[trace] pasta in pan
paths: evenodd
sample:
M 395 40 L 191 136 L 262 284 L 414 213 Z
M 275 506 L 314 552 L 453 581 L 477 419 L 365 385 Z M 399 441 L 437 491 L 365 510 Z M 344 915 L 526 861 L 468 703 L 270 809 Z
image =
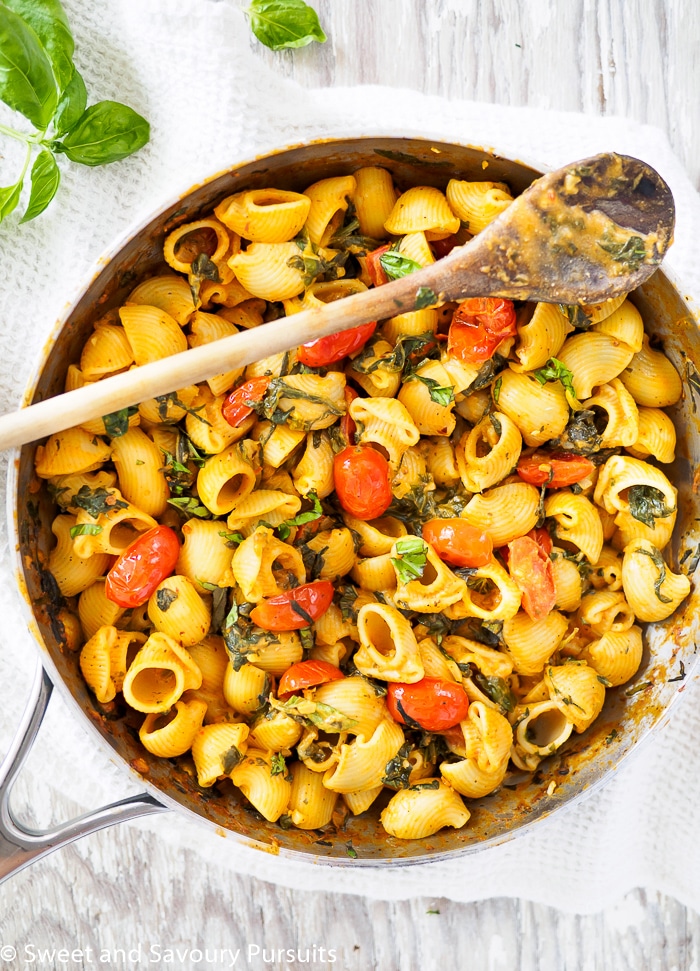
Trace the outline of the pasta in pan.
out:
M 624 298 L 586 309 L 520 304 L 497 298 L 468 298 L 460 303 L 427 307 L 342 332 L 51 436 L 36 452 L 36 475 L 46 481 L 58 505 L 49 564 L 65 602 L 62 614 L 73 638 L 82 630 L 81 671 L 98 704 L 124 705 L 139 717 L 141 744 L 155 757 L 188 759 L 200 787 L 239 792 L 269 823 L 315 830 L 378 805 L 388 835 L 414 840 L 469 821 L 468 800 L 482 797 L 507 782 L 510 766 L 530 772 L 600 714 L 607 690 L 632 679 L 642 661 L 644 623 L 667 618 L 689 593 L 690 581 L 663 558 L 677 515 L 677 491 L 661 466 L 674 460 L 676 435 L 666 408 L 681 397 L 681 380 L 669 359 L 649 342 L 634 302 Z M 163 247 L 169 271 L 141 280 L 121 307 L 104 313 L 67 376 L 67 388 L 81 385 L 413 272 L 480 231 L 511 203 L 502 183 L 451 181 L 447 187 L 398 185 L 384 168 L 371 167 L 315 182 L 302 193 L 274 187 L 239 192 L 219 202 L 214 214 L 171 230 Z

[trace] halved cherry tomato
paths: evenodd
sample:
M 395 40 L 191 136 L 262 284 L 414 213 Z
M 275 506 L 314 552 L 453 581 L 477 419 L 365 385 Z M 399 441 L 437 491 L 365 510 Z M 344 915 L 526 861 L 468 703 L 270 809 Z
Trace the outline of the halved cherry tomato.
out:
M 422 528 L 423 539 L 430 544 L 442 560 L 459 567 L 478 567 L 486 565 L 491 559 L 493 544 L 489 535 L 460 518 L 451 518 L 447 519 L 433 519 L 426 522 Z
M 543 619 L 555 606 L 556 598 L 553 578 L 552 563 L 544 548 L 544 538 L 541 542 L 529 535 L 519 537 L 508 543 L 508 568 L 511 576 L 522 592 L 522 607 L 532 620 Z
M 332 583 L 326 579 L 301 585 L 283 594 L 261 601 L 250 613 L 250 617 L 254 624 L 268 631 L 286 631 L 297 630 L 308 627 L 326 612 L 332 601 L 334 589 Z
M 321 367 L 335 363 L 347 356 L 359 350 L 373 334 L 377 325 L 377 321 L 372 321 L 365 324 L 303 344 L 298 348 L 297 357 L 300 362 L 310 367 Z
M 162 581 L 173 573 L 179 556 L 181 547 L 176 532 L 166 525 L 159 525 L 141 534 L 118 558 L 107 575 L 105 586 L 105 595 L 110 601 L 126 608 L 133 608 L 139 606 L 147 601 Z
M 240 425 L 253 411 L 251 404 L 260 402 L 263 398 L 272 379 L 270 376 L 260 376 L 249 380 L 228 394 L 222 407 L 222 413 L 225 420 L 234 427 Z
M 560 488 L 571 485 L 580 481 L 592 473 L 595 468 L 594 464 L 584 456 L 562 452 L 548 452 L 544 450 L 538 450 L 529 455 L 521 456 L 516 470 L 521 479 L 528 483 L 539 486 L 545 485 L 549 488 Z
M 413 684 L 389 683 L 387 687 L 387 705 L 392 718 L 400 724 L 419 727 L 427 731 L 443 731 L 456 725 L 466 717 L 469 705 L 468 697 L 460 684 L 435 678 L 426 677 Z
M 307 688 L 344 678 L 343 673 L 334 665 L 323 660 L 310 659 L 296 663 L 286 670 L 280 679 L 277 692 L 278 697 L 282 700 Z
M 381 517 L 391 504 L 393 497 L 391 486 L 389 464 L 386 458 L 376 449 L 366 446 L 348 446 L 334 456 L 334 475 L 335 489 L 341 506 L 354 517 L 363 520 L 370 520 Z
M 367 253 L 366 260 L 367 271 L 373 286 L 379 286 L 388 282 L 388 277 L 380 263 L 380 257 L 391 249 L 391 244 L 387 244 Z
M 350 415 L 349 410 L 351 402 L 360 396 L 352 387 L 346 385 L 344 389 L 344 393 L 346 408 L 346 414 L 341 418 L 340 425 L 341 433 L 348 445 L 355 445 L 355 440 L 356 424 Z
M 499 344 L 505 339 L 516 335 L 516 319 L 513 301 L 497 298 L 470 298 L 461 302 L 455 311 L 448 335 L 448 353 L 466 363 L 481 363 L 491 358 Z

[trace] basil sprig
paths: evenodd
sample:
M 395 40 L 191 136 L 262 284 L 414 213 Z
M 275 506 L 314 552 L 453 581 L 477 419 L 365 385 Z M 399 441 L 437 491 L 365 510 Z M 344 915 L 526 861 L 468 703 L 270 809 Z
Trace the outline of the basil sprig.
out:
M 315 41 L 322 43 L 327 39 L 319 21 L 316 11 L 302 0 L 253 0 L 245 11 L 249 18 L 251 29 L 259 41 L 272 50 L 303 47 Z
M 43 212 L 55 195 L 60 182 L 60 171 L 54 155 L 63 153 L 72 161 L 93 166 L 117 161 L 140 149 L 149 140 L 150 130 L 148 122 L 128 106 L 112 101 L 102 101 L 88 108 L 85 83 L 73 64 L 74 42 L 64 10 L 58 0 L 4 0 L 0 5 L 0 99 L 35 126 L 32 133 L 0 124 L 0 132 L 25 144 L 24 164 L 16 182 L 0 189 L 0 222 L 17 208 L 26 175 L 30 172 L 31 192 L 21 223 L 27 222 Z

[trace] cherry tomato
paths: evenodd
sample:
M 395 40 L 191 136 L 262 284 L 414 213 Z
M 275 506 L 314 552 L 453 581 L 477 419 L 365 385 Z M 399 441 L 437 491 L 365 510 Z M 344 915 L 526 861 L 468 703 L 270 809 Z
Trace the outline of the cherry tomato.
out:
M 302 585 L 282 594 L 262 601 L 251 611 L 250 617 L 254 624 L 268 631 L 286 631 L 297 630 L 308 627 L 326 612 L 332 601 L 334 589 L 332 583 L 326 579 Z
M 427 731 L 440 732 L 455 726 L 466 717 L 469 705 L 468 697 L 460 684 L 435 678 L 426 677 L 413 684 L 389 683 L 387 687 L 387 705 L 392 718 L 400 724 L 417 726 Z
M 340 424 L 341 434 L 348 445 L 355 445 L 355 440 L 356 424 L 350 415 L 349 410 L 351 402 L 360 396 L 352 387 L 346 385 L 344 389 L 344 394 L 346 406 L 346 413 L 341 419 Z
M 125 608 L 134 608 L 146 602 L 161 582 L 173 573 L 179 556 L 181 547 L 176 533 L 169 526 L 159 525 L 141 534 L 118 558 L 107 575 L 105 586 L 105 595 L 111 601 Z
M 517 474 L 526 482 L 538 486 L 545 485 L 549 488 L 561 488 L 578 482 L 590 475 L 595 468 L 594 464 L 584 456 L 562 452 L 551 453 L 543 450 L 538 450 L 529 455 L 521 456 L 517 466 Z
M 436 259 L 440 259 L 449 254 L 455 246 L 460 245 L 456 235 L 451 235 L 439 240 L 430 241 L 430 247 Z
M 251 404 L 259 402 L 263 399 L 271 380 L 271 376 L 260 376 L 249 380 L 228 394 L 222 407 L 222 413 L 225 420 L 234 427 L 240 425 L 253 411 Z
M 282 700 L 307 688 L 344 678 L 343 673 L 334 664 L 321 660 L 311 659 L 295 663 L 286 670 L 280 679 L 277 692 L 278 697 Z
M 334 475 L 335 489 L 341 506 L 354 517 L 363 520 L 370 520 L 381 517 L 387 510 L 393 498 L 388 461 L 380 452 L 369 446 L 348 446 L 334 456 Z
M 433 519 L 426 522 L 422 528 L 423 539 L 430 544 L 442 560 L 459 567 L 478 567 L 486 565 L 491 559 L 493 544 L 489 535 L 460 518 Z
M 391 245 L 387 244 L 367 253 L 366 260 L 367 271 L 373 286 L 379 286 L 388 282 L 388 277 L 380 263 L 380 257 L 391 249 Z
M 537 538 L 528 535 L 519 537 L 508 543 L 508 567 L 511 576 L 522 592 L 522 607 L 531 619 L 538 620 L 546 616 L 554 607 L 556 600 L 551 560 L 544 548 L 544 539 L 541 545 Z
M 448 335 L 448 353 L 466 363 L 481 363 L 491 358 L 498 345 L 505 339 L 516 335 L 516 319 L 513 301 L 497 298 L 470 298 L 461 302 L 455 311 Z
M 299 361 L 310 367 L 321 367 L 335 363 L 359 350 L 373 334 L 377 325 L 376 320 L 365 324 L 303 344 L 298 348 L 297 355 Z

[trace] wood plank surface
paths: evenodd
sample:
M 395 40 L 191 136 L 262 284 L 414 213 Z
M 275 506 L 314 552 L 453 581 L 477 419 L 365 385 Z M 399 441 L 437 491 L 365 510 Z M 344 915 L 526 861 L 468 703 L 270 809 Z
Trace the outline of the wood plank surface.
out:
M 0 968 L 76 968 L 123 967 L 225 968 L 231 960 L 153 962 L 151 948 L 243 949 L 235 967 L 336 968 L 346 971 L 403 971 L 459 968 L 465 971 L 641 971 L 663 969 L 682 971 L 700 967 L 700 917 L 669 897 L 637 890 L 605 912 L 576 916 L 520 900 L 494 899 L 469 905 L 424 898 L 386 904 L 359 897 L 315 893 L 312 886 L 291 890 L 231 873 L 226 867 L 203 867 L 195 849 L 171 846 L 134 823 L 90 837 L 47 858 L 0 887 Z M 381 0 L 313 0 L 330 40 L 295 52 L 271 53 L 251 41 L 263 61 L 307 87 L 380 83 L 450 97 L 626 117 L 653 124 L 665 131 L 696 185 L 700 187 L 700 131 L 697 96 L 700 86 L 700 4 L 693 0 Z M 38 762 L 33 759 L 30 774 L 16 785 L 16 804 L 30 812 L 43 798 Z M 83 957 L 65 962 L 38 955 L 39 949 L 82 948 Z M 67 818 L 76 808 L 65 795 L 50 808 L 54 818 Z M 261 948 L 297 951 L 270 963 Z M 101 959 L 102 949 L 125 948 L 125 958 Z

